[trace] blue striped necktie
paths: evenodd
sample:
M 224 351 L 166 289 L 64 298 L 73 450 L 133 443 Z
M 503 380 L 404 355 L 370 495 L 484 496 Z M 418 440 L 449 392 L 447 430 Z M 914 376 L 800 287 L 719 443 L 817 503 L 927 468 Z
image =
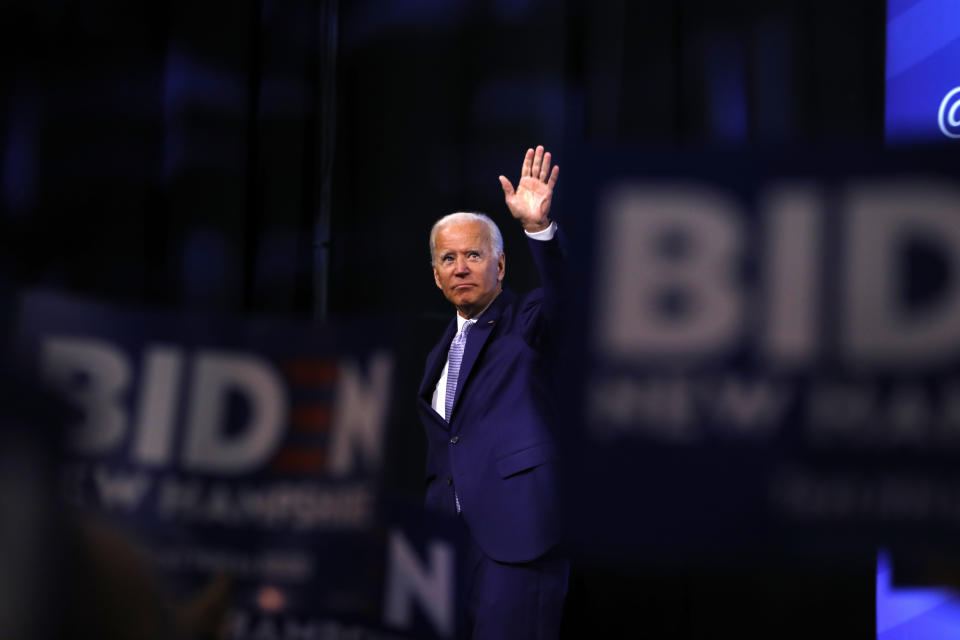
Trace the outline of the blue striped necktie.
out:
M 474 323 L 467 321 L 459 332 L 452 340 L 448 356 L 448 371 L 445 398 L 445 418 L 449 423 L 453 407 L 463 353 L 467 339 L 467 334 Z

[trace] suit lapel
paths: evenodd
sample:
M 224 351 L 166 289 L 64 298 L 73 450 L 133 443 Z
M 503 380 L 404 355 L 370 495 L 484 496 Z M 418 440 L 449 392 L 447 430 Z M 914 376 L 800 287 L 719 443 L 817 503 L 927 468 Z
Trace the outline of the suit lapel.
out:
M 452 413 L 456 413 L 456 408 L 478 357 L 499 320 L 504 306 L 510 293 L 504 291 L 500 293 L 491 305 L 478 319 L 476 324 L 469 332 L 460 369 Z
M 447 327 L 443 335 L 428 355 L 426 362 L 425 373 L 418 392 L 418 396 L 424 399 L 429 406 L 432 396 L 433 390 L 439 378 L 446 360 L 446 358 L 450 343 L 455 333 L 457 324 L 455 318 Z

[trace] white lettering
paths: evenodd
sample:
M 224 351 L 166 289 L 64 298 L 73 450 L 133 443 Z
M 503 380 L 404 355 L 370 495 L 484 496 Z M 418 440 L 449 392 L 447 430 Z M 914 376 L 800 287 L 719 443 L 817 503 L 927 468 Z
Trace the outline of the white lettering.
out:
M 449 544 L 439 541 L 433 541 L 428 546 L 429 563 L 425 566 L 421 564 L 417 554 L 401 531 L 394 529 L 389 532 L 387 579 L 384 612 L 384 619 L 387 624 L 399 629 L 408 629 L 413 621 L 413 603 L 417 602 L 439 635 L 447 637 L 452 636 L 454 629 L 454 606 L 455 578 L 454 551 Z
M 273 453 L 283 434 L 284 422 L 287 416 L 287 398 L 282 381 L 268 362 L 252 355 L 241 354 L 202 352 L 196 359 L 186 442 L 183 455 L 184 467 L 199 471 L 239 473 L 252 470 L 262 463 Z M 225 434 L 223 430 L 227 398 L 231 391 L 241 394 L 247 402 L 250 418 L 244 429 L 232 435 Z
M 122 394 L 126 392 L 131 376 L 129 363 L 124 353 L 106 342 L 94 339 L 51 337 L 44 341 L 42 349 L 42 368 L 44 375 L 52 384 L 66 393 L 84 412 L 83 420 L 70 439 L 70 443 L 77 452 L 93 455 L 105 453 L 120 443 L 127 426 L 127 417 L 121 405 Z
M 849 258 L 845 276 L 844 342 L 847 352 L 855 363 L 904 367 L 933 364 L 956 357 L 960 340 L 960 247 L 960 192 L 943 184 L 927 183 L 861 186 L 850 190 L 846 245 Z M 897 255 L 910 237 L 920 238 L 941 250 L 951 269 L 950 287 L 931 308 L 909 311 L 898 297 Z
M 97 466 L 92 473 L 101 506 L 108 510 L 115 509 L 133 511 L 141 504 L 152 483 L 149 474 L 142 472 L 130 472 Z
M 721 194 L 689 187 L 671 189 L 658 187 L 620 190 L 609 202 L 601 240 L 598 344 L 610 358 L 642 358 L 654 356 L 693 356 L 710 355 L 728 346 L 742 328 L 742 302 L 735 272 L 742 237 L 736 205 Z
M 711 405 L 718 421 L 730 425 L 739 432 L 756 434 L 775 435 L 786 414 L 791 395 L 790 388 L 764 380 L 747 381 L 737 377 L 727 376 L 719 383 L 716 395 Z
M 387 353 L 378 353 L 371 358 L 369 366 L 369 379 L 364 381 L 358 368 L 351 360 L 341 364 L 337 386 L 330 461 L 330 473 L 335 476 L 346 475 L 352 471 L 359 455 L 371 469 L 379 468 L 383 443 L 383 431 L 390 399 L 393 359 Z
M 767 194 L 763 208 L 767 225 L 766 264 L 766 294 L 768 300 L 766 330 L 762 337 L 764 350 L 777 364 L 796 365 L 807 362 L 815 355 L 818 343 L 818 327 L 820 310 L 819 285 L 822 255 L 818 255 L 820 215 L 822 203 L 815 190 L 808 187 L 781 187 Z
M 176 410 L 179 405 L 182 364 L 183 358 L 179 349 L 159 346 L 148 349 L 145 361 L 140 392 L 138 416 L 132 455 L 140 462 L 150 465 L 163 465 L 169 462 L 175 422 Z

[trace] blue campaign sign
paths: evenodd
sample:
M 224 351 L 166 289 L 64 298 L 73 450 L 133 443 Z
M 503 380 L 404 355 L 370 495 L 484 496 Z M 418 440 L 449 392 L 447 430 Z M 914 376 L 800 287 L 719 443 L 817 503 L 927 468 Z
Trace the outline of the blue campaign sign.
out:
M 952 0 L 890 0 L 887 5 L 886 90 L 885 128 L 887 141 L 896 143 L 903 142 L 951 141 L 960 138 L 960 5 Z
M 185 314 L 114 307 L 46 293 L 30 293 L 21 298 L 17 344 L 24 364 L 60 391 L 78 409 L 79 419 L 69 430 L 61 481 L 66 499 L 82 512 L 124 533 L 148 551 L 149 560 L 175 599 L 182 600 L 231 584 L 230 608 L 224 622 L 230 638 L 368 637 L 373 638 L 449 638 L 457 633 L 461 576 L 458 529 L 440 523 L 428 528 L 421 508 L 386 507 L 378 489 L 396 385 L 396 337 L 379 325 L 343 325 Z
M 565 367 L 577 402 L 568 489 L 574 495 L 570 537 L 588 553 L 649 557 L 774 549 L 841 549 L 885 540 L 946 541 L 960 529 L 960 310 L 960 181 L 953 157 L 928 152 L 730 153 L 719 152 L 657 153 L 609 149 L 583 151 L 568 173 L 578 176 L 571 218 L 574 289 L 582 294 L 572 334 L 585 340 L 572 342 Z

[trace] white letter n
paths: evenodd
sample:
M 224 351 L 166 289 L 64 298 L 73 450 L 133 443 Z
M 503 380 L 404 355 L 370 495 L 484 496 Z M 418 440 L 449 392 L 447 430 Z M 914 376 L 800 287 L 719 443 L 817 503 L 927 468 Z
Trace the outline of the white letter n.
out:
M 416 600 L 440 636 L 452 637 L 454 617 L 454 552 L 449 544 L 439 541 L 432 541 L 428 546 L 429 565 L 422 566 L 417 554 L 400 530 L 392 529 L 389 534 L 387 579 L 384 609 L 384 619 L 387 624 L 400 629 L 409 629 L 413 620 L 413 604 Z

